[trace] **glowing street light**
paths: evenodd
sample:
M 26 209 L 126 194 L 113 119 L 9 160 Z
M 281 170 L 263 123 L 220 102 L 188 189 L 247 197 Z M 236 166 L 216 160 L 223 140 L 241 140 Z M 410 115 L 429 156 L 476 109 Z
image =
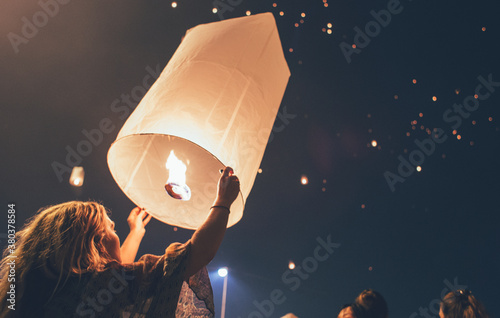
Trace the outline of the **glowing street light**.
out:
M 227 276 L 228 272 L 228 271 L 227 267 L 222 267 L 224 268 L 220 268 L 218 271 L 218 275 L 223 278 Z
M 226 301 L 227 293 L 227 285 L 228 273 L 228 269 L 227 267 L 223 267 L 218 270 L 218 274 L 219 276 L 224 278 L 223 289 L 222 301 L 221 310 L 221 318 L 225 318 Z

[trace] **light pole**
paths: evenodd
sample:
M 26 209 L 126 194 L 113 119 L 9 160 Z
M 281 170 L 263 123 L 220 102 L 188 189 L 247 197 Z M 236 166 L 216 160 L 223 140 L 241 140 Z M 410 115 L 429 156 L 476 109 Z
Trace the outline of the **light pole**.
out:
M 219 276 L 224 278 L 223 287 L 222 301 L 221 310 L 221 318 L 225 318 L 226 299 L 227 295 L 227 288 L 228 272 L 228 268 L 226 267 L 222 267 L 224 268 L 220 268 L 218 271 Z

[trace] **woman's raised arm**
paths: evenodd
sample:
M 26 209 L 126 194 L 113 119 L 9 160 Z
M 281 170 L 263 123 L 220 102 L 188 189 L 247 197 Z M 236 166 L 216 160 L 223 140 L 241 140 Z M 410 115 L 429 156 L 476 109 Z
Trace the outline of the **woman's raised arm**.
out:
M 196 230 L 191 239 L 191 251 L 185 275 L 185 279 L 187 279 L 209 263 L 214 258 L 219 247 L 223 239 L 226 229 L 231 205 L 239 194 L 240 186 L 238 178 L 233 173 L 233 169 L 226 166 L 218 182 L 218 190 L 216 198 L 208 216 L 204 223 Z

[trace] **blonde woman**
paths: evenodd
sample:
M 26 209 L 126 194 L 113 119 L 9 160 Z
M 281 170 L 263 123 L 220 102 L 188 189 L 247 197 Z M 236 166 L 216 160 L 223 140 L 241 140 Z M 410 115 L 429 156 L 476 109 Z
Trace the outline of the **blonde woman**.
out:
M 12 303 L 7 293 L 11 283 L 5 278 L 0 283 L 0 317 L 177 317 L 213 317 L 212 292 L 205 267 L 214 257 L 222 241 L 226 228 L 231 205 L 239 194 L 239 182 L 232 169 L 227 166 L 220 178 L 216 198 L 207 219 L 185 244 L 172 243 L 161 256 L 143 255 L 138 262 L 133 262 L 150 216 L 139 208 L 133 209 L 128 219 L 131 231 L 121 247 L 119 239 L 114 230 L 114 223 L 108 216 L 105 208 L 98 203 L 73 201 L 46 208 L 33 217 L 16 236 L 16 249 L 9 259 L 5 250 L 0 269 L 3 278 L 8 276 L 10 259 L 15 258 L 15 307 L 9 307 Z

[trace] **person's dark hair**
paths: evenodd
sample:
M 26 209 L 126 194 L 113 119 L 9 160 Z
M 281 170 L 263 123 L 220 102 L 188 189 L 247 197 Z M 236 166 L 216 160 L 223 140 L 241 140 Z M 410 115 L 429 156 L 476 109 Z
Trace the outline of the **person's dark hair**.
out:
M 440 306 L 442 312 L 445 318 L 487 318 L 489 317 L 484 307 L 472 294 L 469 290 L 457 290 L 448 293 L 443 299 Z
M 385 300 L 381 294 L 371 289 L 366 289 L 358 295 L 358 296 L 355 300 L 355 304 L 359 305 L 364 313 L 363 317 L 378 318 L 388 318 L 388 308 L 387 304 Z

